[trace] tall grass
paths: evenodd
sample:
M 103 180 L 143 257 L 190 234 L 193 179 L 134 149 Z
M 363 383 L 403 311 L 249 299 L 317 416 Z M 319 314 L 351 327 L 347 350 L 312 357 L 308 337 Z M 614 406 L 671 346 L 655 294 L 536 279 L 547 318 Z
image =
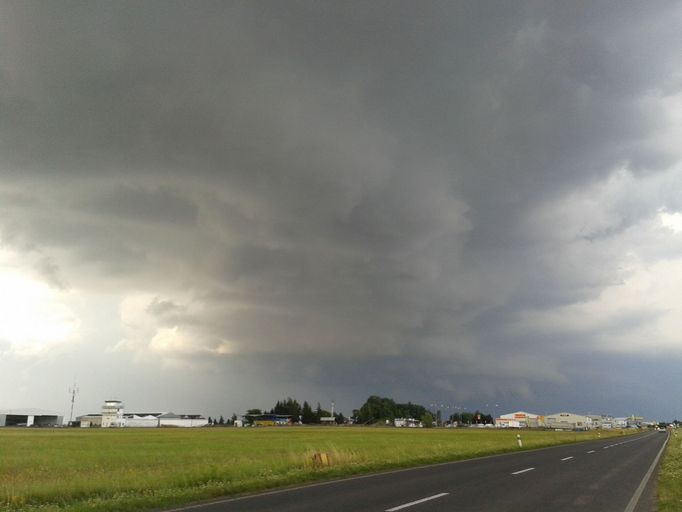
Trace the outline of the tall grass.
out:
M 673 431 L 667 446 L 665 454 L 659 469 L 658 486 L 659 512 L 678 512 L 682 511 L 682 435 L 678 435 L 677 431 Z
M 119 429 L 72 430 L 68 429 L 0 429 L 0 511 L 117 511 L 150 509 L 203 499 L 384 469 L 461 459 L 517 450 L 516 431 L 464 429 L 403 429 L 326 427 L 322 428 L 297 427 L 293 428 Z M 524 449 L 534 448 L 595 438 L 597 433 L 522 431 Z M 315 463 L 315 453 L 324 453 L 327 464 Z M 601 435 L 622 435 L 621 431 Z

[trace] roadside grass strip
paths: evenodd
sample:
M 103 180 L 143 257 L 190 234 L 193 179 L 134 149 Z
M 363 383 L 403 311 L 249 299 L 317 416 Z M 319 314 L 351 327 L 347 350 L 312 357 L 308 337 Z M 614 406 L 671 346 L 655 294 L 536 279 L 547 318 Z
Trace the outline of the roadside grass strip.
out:
M 659 512 L 682 512 L 682 434 L 678 434 L 678 430 L 674 430 L 671 435 L 660 465 L 658 475 L 658 490 Z

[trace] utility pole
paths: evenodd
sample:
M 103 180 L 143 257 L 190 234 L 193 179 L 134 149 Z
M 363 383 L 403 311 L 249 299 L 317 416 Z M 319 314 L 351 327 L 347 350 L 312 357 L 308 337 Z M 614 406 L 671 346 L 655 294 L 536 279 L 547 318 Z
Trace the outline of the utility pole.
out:
M 71 395 L 71 405 L 69 421 L 69 426 L 71 426 L 73 418 L 74 405 L 75 401 L 75 397 L 79 390 L 75 382 L 74 382 L 73 386 L 69 388 L 69 392 Z

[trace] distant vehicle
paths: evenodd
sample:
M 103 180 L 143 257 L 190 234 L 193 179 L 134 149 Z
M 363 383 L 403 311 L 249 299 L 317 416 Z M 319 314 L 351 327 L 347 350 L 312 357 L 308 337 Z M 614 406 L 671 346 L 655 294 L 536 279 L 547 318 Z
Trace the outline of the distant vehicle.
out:
M 659 432 L 666 432 L 666 428 L 662 427 L 658 427 L 655 429 Z

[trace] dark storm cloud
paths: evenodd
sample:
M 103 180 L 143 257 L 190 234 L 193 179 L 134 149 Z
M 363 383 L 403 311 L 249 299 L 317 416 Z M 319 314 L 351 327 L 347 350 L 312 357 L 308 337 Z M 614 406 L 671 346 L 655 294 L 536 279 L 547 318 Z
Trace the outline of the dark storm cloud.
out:
M 0 156 L 0 240 L 14 251 L 33 253 L 36 271 L 56 287 L 118 292 L 126 334 L 120 348 L 194 362 L 213 357 L 227 368 L 236 357 L 286 382 L 350 386 L 361 395 L 382 387 L 389 393 L 493 395 L 513 391 L 528 399 L 546 381 L 561 386 L 574 372 L 562 363 L 570 351 L 584 350 L 618 327 L 650 325 L 663 304 L 643 308 L 642 316 L 610 317 L 573 344 L 565 331 L 540 326 L 543 312 L 597 299 L 610 287 L 628 277 L 622 258 L 646 237 L 649 263 L 677 250 L 654 229 L 660 208 L 680 209 L 675 168 L 681 154 L 667 140 L 676 127 L 664 101 L 680 93 L 678 7 L 669 1 L 649 5 L 480 2 L 476 3 L 406 2 L 163 2 L 4 2 L 0 7 Z
M 120 185 L 112 189 L 97 195 L 93 194 L 82 201 L 82 209 L 100 215 L 116 217 L 129 218 L 134 221 L 167 223 L 179 225 L 186 224 L 191 224 L 196 221 L 197 209 L 190 201 L 180 197 L 174 192 L 162 187 L 154 190 L 145 190 L 140 188 Z

